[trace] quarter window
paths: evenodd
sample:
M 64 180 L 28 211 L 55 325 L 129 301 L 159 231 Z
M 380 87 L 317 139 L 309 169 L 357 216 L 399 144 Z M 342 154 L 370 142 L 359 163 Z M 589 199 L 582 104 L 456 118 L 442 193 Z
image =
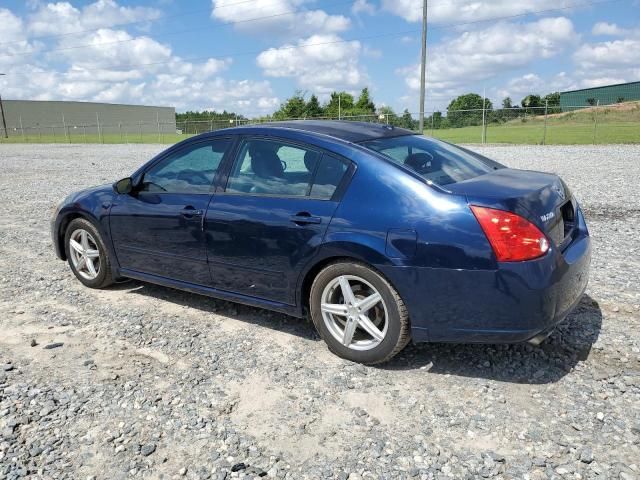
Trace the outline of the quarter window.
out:
M 347 164 L 339 159 L 329 155 L 324 155 L 319 164 L 315 173 L 310 194 L 311 197 L 321 199 L 329 199 L 332 197 L 345 174 L 347 169 Z
M 204 194 L 209 192 L 216 173 L 226 152 L 231 144 L 231 140 L 226 138 L 209 141 L 205 143 L 199 143 L 181 150 L 170 156 L 154 166 L 145 173 L 142 180 L 142 191 L 161 193 L 189 193 Z

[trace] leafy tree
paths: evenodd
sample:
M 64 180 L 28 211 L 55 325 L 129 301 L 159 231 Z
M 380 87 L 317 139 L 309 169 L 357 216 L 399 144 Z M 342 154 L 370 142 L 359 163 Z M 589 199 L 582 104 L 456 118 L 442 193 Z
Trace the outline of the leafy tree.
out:
M 586 100 L 587 104 L 589 104 L 590 106 L 594 106 L 598 103 L 597 102 L 595 98 L 589 98 L 587 99 Z
M 508 96 L 502 100 L 502 108 L 506 109 L 513 108 L 512 101 L 512 99 Z
M 542 98 L 541 105 L 547 105 L 547 113 L 558 113 L 561 111 L 560 106 L 560 92 L 553 92 L 546 95 Z
M 542 106 L 542 104 L 541 99 L 539 95 L 531 94 L 523 98 L 521 102 L 521 106 L 526 109 L 531 109 L 536 108 Z
M 474 93 L 469 93 L 459 96 L 450 102 L 447 108 L 447 123 L 452 127 L 459 127 L 475 125 L 482 125 L 483 108 L 488 112 L 492 111 L 493 107 L 490 100 Z
M 319 117 L 323 115 L 324 111 L 320 104 L 318 99 L 316 95 L 312 94 L 309 100 L 306 104 L 306 117 Z
M 273 117 L 280 120 L 294 118 L 301 118 L 305 116 L 307 105 L 301 92 L 297 91 L 293 96 L 287 99 L 273 115 Z
M 431 128 L 436 129 L 440 129 L 443 123 L 443 119 L 442 112 L 436 111 L 429 116 L 425 118 L 424 126 L 426 130 L 430 130 Z
M 175 113 L 177 127 L 183 130 L 184 133 L 195 134 L 222 127 L 230 127 L 229 120 L 247 120 L 243 115 L 232 112 L 222 111 L 224 112 L 217 112 L 213 110 L 207 110 L 203 111 L 187 111 L 183 113 Z
M 355 108 L 358 114 L 371 114 L 375 113 L 376 109 L 375 105 L 370 97 L 369 91 L 367 87 L 362 89 L 362 90 L 355 105 Z
M 354 98 L 350 93 L 342 91 L 338 92 L 335 91 L 331 93 L 328 103 L 324 106 L 325 114 L 332 117 L 337 117 L 339 113 L 343 116 L 349 114 L 354 110 Z

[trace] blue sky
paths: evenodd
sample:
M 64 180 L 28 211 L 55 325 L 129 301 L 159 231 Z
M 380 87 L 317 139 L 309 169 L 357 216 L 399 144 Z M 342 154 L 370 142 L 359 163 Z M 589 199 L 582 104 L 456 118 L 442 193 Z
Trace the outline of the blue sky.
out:
M 273 112 L 281 102 L 297 90 L 325 99 L 333 89 L 356 92 L 368 85 L 377 104 L 418 112 L 421 0 L 119 0 L 53 2 L 0 0 L 0 73 L 0 93 L 5 98 L 94 101 L 175 106 L 178 111 L 190 109 L 226 109 L 252 116 Z M 508 94 L 516 102 L 528 93 L 545 94 L 552 91 L 640 80 L 640 4 L 638 0 L 597 1 L 581 0 L 430 0 L 428 45 L 426 110 L 443 109 L 456 94 L 484 91 L 497 104 Z

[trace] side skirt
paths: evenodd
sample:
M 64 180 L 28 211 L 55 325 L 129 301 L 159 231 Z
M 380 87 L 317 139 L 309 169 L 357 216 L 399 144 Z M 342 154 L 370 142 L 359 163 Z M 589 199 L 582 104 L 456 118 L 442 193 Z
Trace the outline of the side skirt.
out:
M 225 291 L 213 288 L 172 279 L 151 274 L 148 274 L 127 269 L 119 269 L 120 276 L 168 287 L 215 298 L 279 312 L 296 317 L 301 318 L 303 315 L 300 309 L 296 306 L 271 301 L 249 296 Z

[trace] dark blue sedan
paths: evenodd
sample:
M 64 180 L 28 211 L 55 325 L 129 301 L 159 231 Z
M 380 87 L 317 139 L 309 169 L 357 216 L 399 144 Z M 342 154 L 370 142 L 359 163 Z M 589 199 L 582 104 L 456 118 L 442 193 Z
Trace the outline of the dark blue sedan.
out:
M 124 180 L 69 195 L 58 207 L 52 223 L 53 243 L 59 258 L 67 260 L 76 277 L 87 287 L 103 288 L 122 278 L 131 278 L 300 316 L 309 313 L 320 335 L 338 356 L 369 364 L 389 360 L 409 342 L 541 342 L 575 306 L 586 288 L 590 261 L 590 238 L 581 209 L 565 183 L 555 175 L 509 168 L 466 149 L 389 126 L 364 123 L 325 121 L 298 121 L 234 128 L 192 137 L 165 150 Z

